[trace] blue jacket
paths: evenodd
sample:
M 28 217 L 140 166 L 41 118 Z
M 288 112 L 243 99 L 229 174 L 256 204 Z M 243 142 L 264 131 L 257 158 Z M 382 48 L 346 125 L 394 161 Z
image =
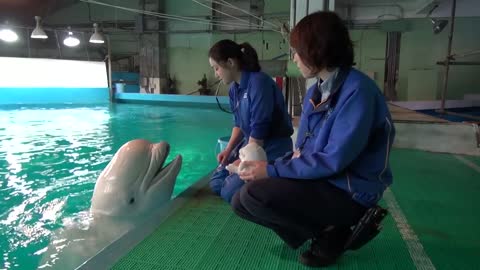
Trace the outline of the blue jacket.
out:
M 362 73 L 353 69 L 341 70 L 328 100 L 314 107 L 310 99 L 317 99 L 320 94 L 316 84 L 309 88 L 305 98 L 295 147 L 301 151 L 300 157 L 291 159 L 289 154 L 266 167 L 269 177 L 278 177 L 299 179 L 326 180 L 350 194 L 354 200 L 367 207 L 372 206 L 378 202 L 387 186 L 392 183 L 392 174 L 389 164 L 389 154 L 394 139 L 395 131 L 387 105 L 382 94 L 373 80 Z
M 282 156 L 293 149 L 292 141 L 290 137 L 293 133 L 293 128 L 290 117 L 288 114 L 283 95 L 271 77 L 262 72 L 242 72 L 240 84 L 233 82 L 229 91 L 230 105 L 234 115 L 234 125 L 242 130 L 245 142 L 247 142 L 250 136 L 256 139 L 264 140 L 264 148 L 270 161 Z

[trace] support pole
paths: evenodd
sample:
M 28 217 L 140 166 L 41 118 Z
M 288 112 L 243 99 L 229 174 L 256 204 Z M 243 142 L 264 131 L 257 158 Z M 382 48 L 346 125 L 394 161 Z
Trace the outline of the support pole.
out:
M 107 46 L 108 56 L 107 54 L 108 62 L 108 76 L 109 92 L 110 102 L 113 102 L 114 98 L 114 95 L 112 85 L 112 78 L 111 59 L 111 48 L 110 39 L 108 35 L 106 37 L 107 42 Z
M 441 107 L 440 111 L 441 113 L 445 113 L 445 103 L 448 85 L 449 67 L 450 66 L 451 50 L 453 37 L 454 27 L 455 14 L 456 4 L 456 0 L 453 0 L 450 21 L 450 28 L 448 45 L 446 57 L 445 62 L 445 73 L 444 84 L 442 94 Z

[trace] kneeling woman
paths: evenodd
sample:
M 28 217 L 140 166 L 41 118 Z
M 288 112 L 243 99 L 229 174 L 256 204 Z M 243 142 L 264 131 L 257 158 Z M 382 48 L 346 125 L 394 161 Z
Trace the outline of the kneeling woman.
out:
M 247 43 L 239 44 L 230 40 L 221 40 L 212 46 L 209 52 L 209 62 L 215 73 L 216 77 L 221 79 L 226 84 L 230 84 L 229 94 L 230 100 L 230 106 L 234 116 L 234 126 L 227 147 L 217 157 L 220 164 L 210 182 L 211 189 L 229 203 L 235 192 L 239 190 L 244 183 L 237 174 L 230 174 L 224 167 L 230 163 L 238 163 L 238 150 L 243 146 L 252 142 L 259 144 L 266 151 L 268 160 L 273 160 L 293 150 L 291 137 L 293 130 L 291 120 L 287 112 L 283 95 L 271 77 L 261 71 L 256 51 Z

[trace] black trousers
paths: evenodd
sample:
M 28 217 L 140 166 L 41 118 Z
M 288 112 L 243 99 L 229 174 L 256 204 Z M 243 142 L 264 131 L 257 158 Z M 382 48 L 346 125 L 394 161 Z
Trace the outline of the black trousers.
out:
M 245 219 L 271 229 L 285 242 L 291 247 L 295 249 L 299 247 L 307 240 L 319 236 L 329 227 L 341 228 L 346 231 L 358 222 L 367 209 L 351 199 L 348 193 L 334 186 L 325 180 L 300 180 L 276 178 L 267 179 L 247 182 L 232 198 L 232 207 L 235 213 Z

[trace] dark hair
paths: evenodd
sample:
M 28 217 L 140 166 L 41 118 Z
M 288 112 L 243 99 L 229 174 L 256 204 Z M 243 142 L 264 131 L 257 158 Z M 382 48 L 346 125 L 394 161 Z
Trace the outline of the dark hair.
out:
M 353 45 L 348 32 L 347 28 L 339 16 L 333 12 L 320 11 L 310 14 L 299 21 L 290 34 L 290 46 L 295 49 L 302 61 L 310 68 L 314 70 L 319 70 L 325 68 L 339 67 L 341 68 L 353 66 L 354 56 Z
M 241 70 L 253 72 L 257 72 L 261 70 L 259 63 L 258 56 L 254 48 L 248 43 L 237 44 L 237 43 L 231 40 L 226 39 L 217 42 L 210 48 L 208 56 L 218 63 L 225 62 L 230 58 L 237 61 Z

